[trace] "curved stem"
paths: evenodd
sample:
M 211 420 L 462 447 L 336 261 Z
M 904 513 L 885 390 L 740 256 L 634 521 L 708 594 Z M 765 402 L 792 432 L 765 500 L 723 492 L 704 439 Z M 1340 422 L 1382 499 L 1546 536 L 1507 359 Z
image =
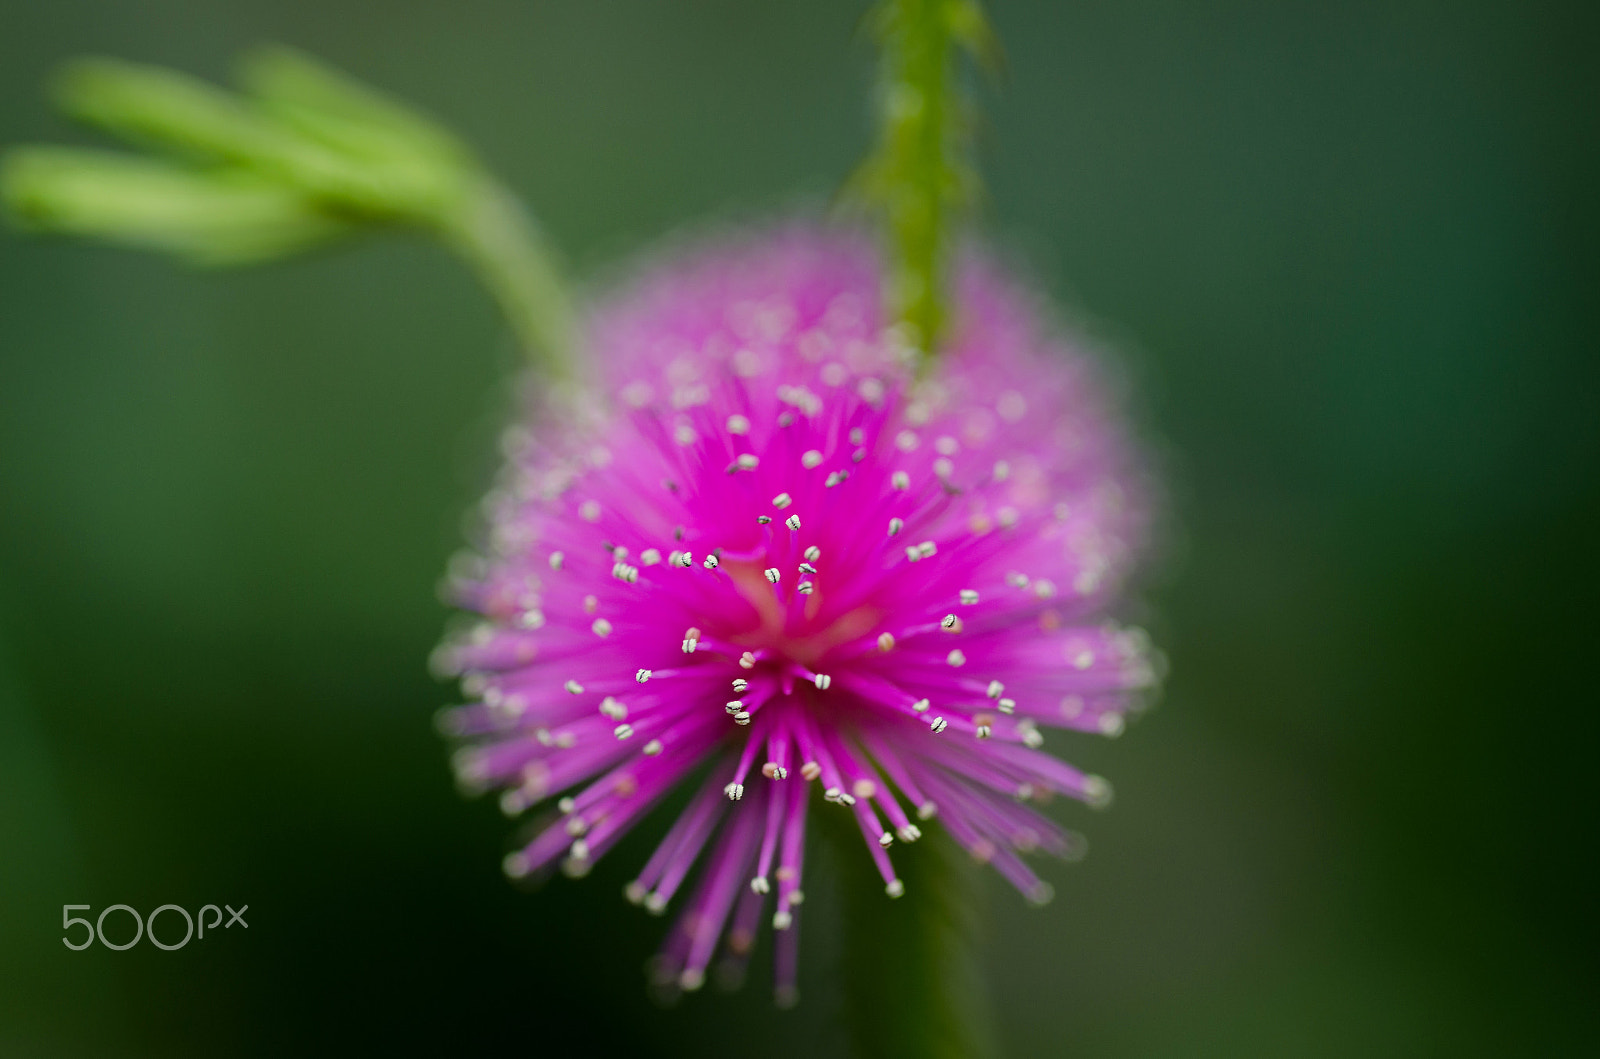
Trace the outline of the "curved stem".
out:
M 479 176 L 472 182 L 455 207 L 439 217 L 438 226 L 444 238 L 471 267 L 492 294 L 531 360 L 552 378 L 570 378 L 576 374 L 577 356 L 574 310 L 548 244 L 536 222 L 513 194 L 488 176 Z

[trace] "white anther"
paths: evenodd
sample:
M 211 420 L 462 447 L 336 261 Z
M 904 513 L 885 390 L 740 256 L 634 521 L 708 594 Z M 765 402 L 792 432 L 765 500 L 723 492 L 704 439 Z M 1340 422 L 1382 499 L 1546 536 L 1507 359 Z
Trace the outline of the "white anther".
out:
M 751 716 L 748 712 L 741 711 L 733 715 L 733 719 L 736 724 L 743 726 L 750 724 Z
M 658 549 L 650 548 L 643 551 L 640 556 L 641 565 L 650 566 L 660 563 L 662 558 L 661 552 Z
M 759 465 L 759 458 L 754 454 L 746 453 L 739 455 L 735 461 L 739 469 L 746 470 L 753 470 Z
M 751 427 L 751 421 L 746 417 L 739 414 L 729 415 L 726 424 L 727 432 L 737 435 L 744 435 L 748 433 Z
M 653 739 L 643 747 L 643 753 L 649 756 L 655 756 L 660 754 L 663 749 L 663 745 L 659 739 Z
M 1010 714 L 1014 713 L 1016 706 L 1015 700 L 1011 698 L 1002 698 L 998 700 L 998 708 L 1002 714 Z
M 805 559 L 810 562 L 814 563 L 820 560 L 821 552 L 820 547 L 813 545 L 806 548 L 803 554 Z
M 864 448 L 857 448 L 852 452 L 851 457 L 852 462 L 859 463 L 863 461 L 867 455 L 867 450 Z
M 818 690 L 827 690 L 831 685 L 831 676 L 826 674 L 814 674 L 813 681 Z
M 749 688 L 749 682 L 743 678 L 737 678 L 732 681 L 732 688 L 736 694 L 742 694 Z
M 583 686 L 575 679 L 570 679 L 564 683 L 565 690 L 574 695 L 582 694 L 584 690 Z
M 520 623 L 524 628 L 535 629 L 541 628 L 545 625 L 546 621 L 545 615 L 539 609 L 529 609 L 520 617 Z
M 1029 579 L 1027 575 L 1023 573 L 1014 571 L 1007 574 L 1005 579 L 1008 585 L 1015 588 L 1024 588 L 1029 584 Z
M 986 692 L 987 697 L 994 699 L 998 699 L 1004 691 L 1004 684 L 1000 681 L 996 679 L 991 681 L 987 687 Z
M 987 725 L 978 725 L 976 728 L 976 737 L 981 740 L 985 740 L 991 737 L 992 731 L 991 726 Z
M 925 821 L 929 820 L 936 816 L 938 812 L 937 804 L 931 801 L 925 801 L 918 806 L 917 813 L 919 819 Z
M 750 886 L 752 893 L 759 895 L 764 895 L 770 892 L 770 885 L 768 880 L 763 876 L 758 876 L 751 879 Z
M 962 624 L 961 621 L 954 613 L 945 615 L 941 620 L 941 628 L 947 632 L 959 632 Z
M 691 566 L 693 561 L 691 553 L 674 549 L 669 558 L 669 564 L 685 568 Z
M 959 598 L 962 605 L 976 605 L 979 601 L 979 594 L 976 590 L 968 589 L 962 589 L 959 594 Z
M 739 664 L 742 668 L 749 669 L 753 669 L 756 663 L 756 659 L 753 652 L 747 651 L 740 656 Z
M 932 468 L 935 475 L 942 481 L 947 480 L 952 476 L 954 469 L 953 461 L 944 457 L 940 457 L 933 461 Z
M 719 564 L 719 561 L 715 553 L 707 556 L 703 562 L 703 566 L 708 570 L 716 570 Z
M 571 796 L 559 799 L 557 805 L 558 811 L 564 814 L 569 814 L 573 812 L 575 808 L 575 801 Z
M 948 726 L 947 721 L 942 717 L 936 717 L 930 724 L 931 731 L 935 734 L 942 733 Z
M 1126 723 L 1122 715 L 1115 713 L 1107 713 L 1100 716 L 1097 722 L 1097 727 L 1102 734 L 1109 738 L 1116 738 L 1122 734 L 1125 729 Z
M 614 560 L 621 561 L 626 559 L 629 554 L 629 549 L 625 546 L 615 545 L 611 545 L 610 550 Z
M 583 838 L 578 838 L 572 843 L 569 851 L 572 858 L 577 861 L 585 861 L 589 859 L 590 851 L 588 843 Z
M 768 762 L 763 767 L 762 771 L 764 776 L 773 780 L 779 780 L 786 779 L 788 774 L 788 769 L 773 762 Z
M 913 703 L 911 707 L 913 711 L 920 714 L 925 712 L 929 709 L 931 704 L 929 699 L 923 698 Z
M 785 525 L 792 531 L 798 531 L 801 526 L 801 521 L 798 515 L 790 515 L 785 521 Z
M 620 740 L 624 740 L 629 738 L 634 734 L 634 730 L 632 726 L 624 723 L 616 726 L 613 733 L 616 738 Z
M 898 836 L 902 842 L 911 843 L 921 838 L 921 830 L 914 825 L 909 823 L 898 828 L 897 831 Z
M 1021 517 L 1016 507 L 1004 506 L 996 513 L 996 520 L 1001 527 L 1007 529 L 1015 527 Z
M 725 703 L 725 711 L 731 715 L 739 712 L 744 709 L 744 703 L 740 700 L 734 700 Z
M 638 683 L 642 684 L 648 681 L 652 675 L 652 670 L 643 668 L 637 670 L 635 678 Z
M 686 654 L 692 654 L 697 650 L 699 639 L 687 638 L 682 641 L 682 651 Z
M 549 559 L 549 565 L 552 570 L 561 570 L 564 562 L 564 553 L 560 551 L 555 551 L 550 554 Z
M 1056 587 L 1053 582 L 1046 579 L 1042 579 L 1034 583 L 1034 592 L 1037 598 L 1044 599 L 1048 599 L 1054 597 L 1056 593 Z
M 886 652 L 892 650 L 895 645 L 895 638 L 891 633 L 885 632 L 879 635 L 877 639 L 877 644 L 879 651 Z
M 842 789 L 837 787 L 830 787 L 824 790 L 824 799 L 831 802 L 837 802 L 842 793 Z
M 625 563 L 619 562 L 614 565 L 612 572 L 613 577 L 627 583 L 636 583 L 639 575 L 638 568 Z
M 1044 738 L 1041 732 L 1036 729 L 1028 729 L 1023 732 L 1022 740 L 1025 746 L 1036 749 L 1042 746 L 1044 742 Z
M 816 574 L 818 569 L 809 562 L 802 562 L 798 567 L 798 571 L 803 574 Z
M 898 898 L 904 895 L 905 891 L 904 882 L 897 878 L 890 881 L 886 886 L 886 893 L 891 898 Z
M 592 523 L 598 521 L 601 515 L 601 507 L 597 501 L 592 499 L 584 501 L 580 506 L 579 511 L 580 517 L 584 520 Z
M 886 831 L 880 835 L 879 844 L 881 848 L 887 848 L 893 844 L 894 836 L 892 832 Z
M 599 712 L 603 715 L 614 720 L 620 721 L 625 719 L 627 715 L 627 707 L 613 696 L 607 696 L 599 706 Z
M 825 487 L 831 488 L 846 479 L 847 475 L 842 472 L 836 471 L 830 473 L 825 482 Z
M 922 558 L 932 557 L 936 553 L 937 549 L 935 542 L 931 541 L 925 541 L 918 545 L 919 552 Z
M 774 930 L 782 931 L 789 929 L 792 924 L 792 914 L 786 910 L 780 910 L 774 913 L 772 923 Z
M 769 582 L 774 584 L 778 583 L 781 577 L 781 573 L 779 569 L 775 568 L 768 568 L 764 570 L 764 575 Z
M 530 869 L 530 864 L 526 855 L 519 850 L 506 856 L 503 861 L 503 870 L 507 876 L 514 879 L 524 877 Z
M 1083 785 L 1083 792 L 1088 804 L 1095 808 L 1104 808 L 1109 805 L 1112 799 L 1112 790 L 1110 784 L 1102 777 L 1095 775 L 1089 775 L 1084 778 Z
M 803 595 L 809 595 L 813 593 L 815 588 L 814 582 L 807 580 L 798 583 L 796 587 L 798 592 Z
M 773 520 L 770 516 L 764 515 L 759 515 L 757 519 L 759 525 L 769 525 Z
M 921 558 L 920 550 L 916 545 L 907 546 L 905 550 L 908 562 L 918 562 Z
M 898 535 L 904 527 L 904 520 L 898 517 L 894 517 L 889 520 L 888 527 L 888 535 L 893 536 Z
M 807 469 L 812 469 L 818 466 L 823 460 L 823 455 L 820 451 L 813 449 L 806 452 L 802 455 L 801 460 L 802 466 Z
M 743 798 L 744 788 L 742 784 L 731 782 L 724 787 L 724 792 L 730 801 L 737 801 Z
M 893 489 L 900 491 L 905 491 L 909 490 L 910 483 L 909 474 L 904 471 L 895 471 L 891 477 L 891 485 Z
M 959 649 L 953 649 L 947 656 L 946 663 L 953 667 L 959 667 L 965 664 L 966 660 L 965 654 Z
M 785 492 L 776 495 L 772 500 L 772 505 L 780 510 L 786 508 L 791 505 L 793 501 L 791 495 Z
M 915 432 L 908 430 L 901 430 L 896 436 L 895 442 L 897 446 L 901 451 L 908 452 L 914 451 L 918 446 L 919 440 Z
M 564 829 L 567 834 L 572 837 L 581 837 L 588 831 L 588 824 L 580 817 L 575 816 L 570 818 L 565 822 Z
M 613 630 L 613 626 L 611 622 L 603 618 L 599 618 L 594 621 L 591 627 L 593 632 L 598 636 L 603 638 L 609 636 Z

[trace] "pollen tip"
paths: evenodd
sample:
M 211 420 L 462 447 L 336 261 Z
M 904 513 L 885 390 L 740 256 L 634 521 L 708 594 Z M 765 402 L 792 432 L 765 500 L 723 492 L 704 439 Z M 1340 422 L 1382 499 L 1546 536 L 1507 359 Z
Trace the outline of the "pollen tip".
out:
M 891 898 L 898 898 L 904 895 L 905 891 L 905 887 L 902 880 L 897 878 L 890 881 L 886 886 L 886 893 Z

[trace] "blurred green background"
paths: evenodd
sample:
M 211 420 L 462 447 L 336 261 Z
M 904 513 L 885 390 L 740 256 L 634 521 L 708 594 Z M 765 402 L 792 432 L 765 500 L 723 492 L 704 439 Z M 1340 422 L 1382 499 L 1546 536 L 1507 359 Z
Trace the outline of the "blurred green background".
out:
M 1152 627 L 1174 663 L 1165 702 L 1119 741 L 1058 740 L 1058 749 L 1116 781 L 1113 812 L 1062 815 L 1092 840 L 1084 864 L 1046 866 L 1060 897 L 1042 914 L 987 878 L 983 953 L 998 1037 L 1010 1055 L 1484 1055 L 1583 1053 L 1600 1033 L 1594 866 L 1597 452 L 1595 7 L 1536 3 L 995 2 L 1009 72 L 985 101 L 989 222 L 1086 326 L 1124 349 L 1172 480 L 1175 530 L 1148 592 Z M 0 1053 L 11 1055 L 426 1053 L 835 1055 L 845 1047 L 827 893 L 805 924 L 801 1007 L 772 1012 L 762 949 L 747 990 L 653 1007 L 639 971 L 665 925 L 622 903 L 618 888 L 650 846 L 636 837 L 585 880 L 522 895 L 498 871 L 508 826 L 491 804 L 458 799 L 429 717 L 451 694 L 424 667 L 446 614 L 432 589 L 490 472 L 515 354 L 489 300 L 441 249 L 399 235 L 286 265 L 208 276 L 135 253 L 0 235 Z M 686 224 L 755 215 L 825 198 L 867 146 L 870 51 L 854 36 L 860 2 L 108 2 L 0 3 L 0 141 L 100 142 L 51 115 L 40 86 L 61 59 L 92 51 L 223 77 L 238 50 L 269 39 L 299 46 L 436 114 L 531 202 L 582 277 Z M 59 943 L 62 904 L 249 904 L 248 923 L 181 950 L 68 951 Z

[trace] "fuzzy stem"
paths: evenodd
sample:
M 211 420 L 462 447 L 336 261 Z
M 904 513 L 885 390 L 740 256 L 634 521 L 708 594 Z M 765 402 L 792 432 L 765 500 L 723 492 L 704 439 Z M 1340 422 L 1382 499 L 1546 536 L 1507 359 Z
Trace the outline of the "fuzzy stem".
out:
M 884 0 L 871 18 L 881 48 L 878 143 L 858 174 L 858 192 L 882 211 L 889 241 L 888 299 L 910 342 L 926 353 L 935 349 L 943 328 L 946 260 L 956 214 L 974 199 L 978 180 L 970 159 L 970 120 L 957 73 L 957 58 L 962 51 L 982 59 L 994 56 L 994 43 L 980 6 L 973 0 Z

